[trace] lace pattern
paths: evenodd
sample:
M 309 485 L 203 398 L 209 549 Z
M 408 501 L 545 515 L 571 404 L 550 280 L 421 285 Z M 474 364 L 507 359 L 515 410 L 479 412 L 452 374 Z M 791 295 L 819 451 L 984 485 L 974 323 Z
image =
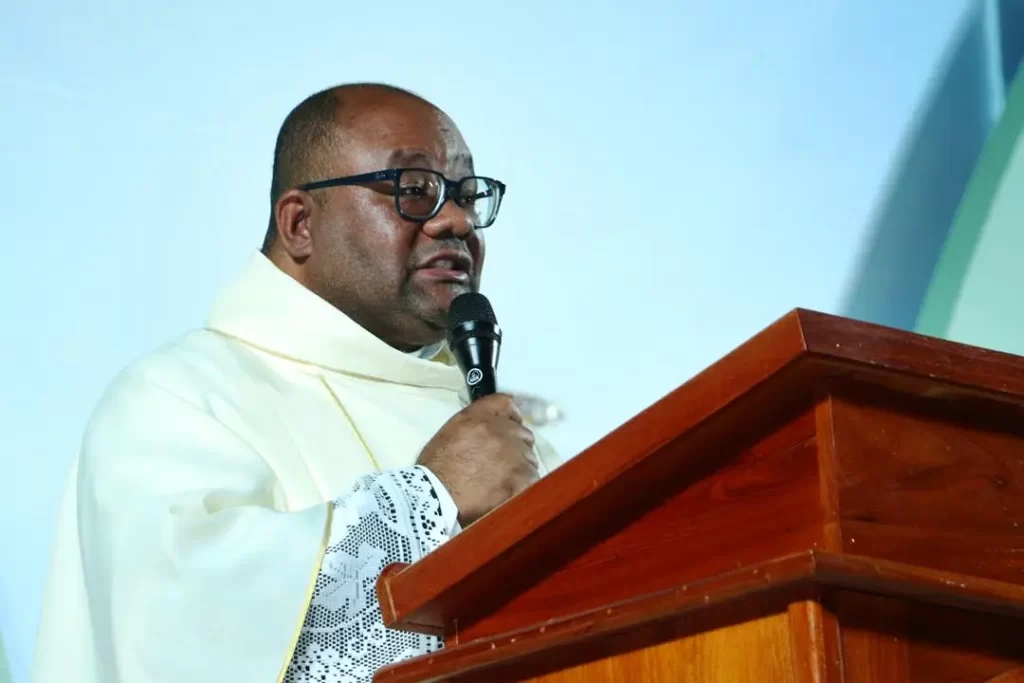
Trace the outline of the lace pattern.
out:
M 426 473 L 419 466 L 364 476 L 357 482 L 352 491 L 334 502 L 334 521 L 327 549 L 297 646 L 283 679 L 284 683 L 368 683 L 379 668 L 404 659 L 440 649 L 443 642 L 436 637 L 385 629 L 375 591 L 376 581 L 385 566 L 393 562 L 413 562 L 431 551 L 447 539 L 440 501 Z

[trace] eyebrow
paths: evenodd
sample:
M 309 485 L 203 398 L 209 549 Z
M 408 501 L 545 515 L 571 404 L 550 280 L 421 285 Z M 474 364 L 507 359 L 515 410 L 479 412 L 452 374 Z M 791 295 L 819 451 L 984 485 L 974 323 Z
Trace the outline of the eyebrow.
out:
M 391 167 L 401 164 L 416 163 L 421 163 L 425 166 L 430 167 L 433 156 L 423 150 L 403 148 L 394 150 L 388 157 L 388 165 Z M 449 164 L 464 164 L 471 172 L 473 168 L 473 160 L 471 155 L 465 154 L 459 154 L 449 160 Z

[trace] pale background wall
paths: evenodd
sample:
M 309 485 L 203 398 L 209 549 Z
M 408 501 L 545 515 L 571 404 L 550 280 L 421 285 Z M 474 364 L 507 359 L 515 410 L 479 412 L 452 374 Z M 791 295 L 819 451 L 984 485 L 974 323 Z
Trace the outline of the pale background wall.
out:
M 948 165 L 954 175 L 970 164 L 1000 106 L 997 69 L 985 49 L 991 30 L 982 0 L 833 0 L 555 3 L 517 0 L 471 6 L 311 1 L 301 8 L 263 2 L 15 1 L 0 24 L 0 222 L 14 241 L 2 273 L 0 444 L 7 486 L 0 505 L 0 622 L 15 682 L 25 681 L 57 498 L 90 408 L 107 381 L 126 361 L 201 321 L 209 299 L 258 245 L 264 229 L 273 138 L 282 117 L 303 95 L 339 81 L 384 80 L 417 90 L 450 112 L 474 148 L 479 170 L 504 179 L 511 187 L 502 218 L 488 235 L 490 252 L 485 286 L 506 332 L 501 374 L 508 384 L 557 399 L 571 418 L 547 436 L 572 455 L 795 305 L 841 313 L 873 277 L 866 267 L 890 198 L 943 83 L 971 35 L 961 90 L 971 98 L 963 148 Z M 938 250 L 947 225 L 938 219 L 918 225 L 916 234 Z M 857 310 L 864 317 L 886 318 L 886 299 Z M 571 344 L 572 355 L 551 352 L 554 344 Z

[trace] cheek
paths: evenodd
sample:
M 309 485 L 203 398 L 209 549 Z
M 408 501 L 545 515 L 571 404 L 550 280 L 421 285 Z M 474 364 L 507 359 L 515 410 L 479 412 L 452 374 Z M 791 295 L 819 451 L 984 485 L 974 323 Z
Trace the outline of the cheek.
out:
M 368 262 L 380 271 L 395 272 L 404 272 L 409 263 L 411 250 L 421 232 L 418 225 L 403 220 L 397 213 L 391 198 L 377 195 L 363 201 L 358 211 L 354 211 L 350 228 L 354 231 L 353 239 L 358 241 L 361 250 L 367 257 Z
M 470 243 L 469 247 L 474 258 L 477 268 L 476 267 L 478 278 L 482 270 L 485 262 L 486 250 L 485 238 L 478 232 L 477 235 L 477 239 Z

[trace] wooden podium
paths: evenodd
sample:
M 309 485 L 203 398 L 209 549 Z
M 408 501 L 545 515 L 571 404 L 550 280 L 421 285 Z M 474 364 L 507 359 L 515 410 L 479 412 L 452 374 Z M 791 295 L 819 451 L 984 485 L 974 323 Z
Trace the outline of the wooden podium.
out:
M 444 636 L 445 649 L 380 670 L 374 680 L 391 683 L 434 681 L 693 681 L 839 683 L 923 681 L 929 683 L 1024 682 L 1024 359 L 797 309 L 425 558 L 386 569 L 377 587 L 386 624 Z

